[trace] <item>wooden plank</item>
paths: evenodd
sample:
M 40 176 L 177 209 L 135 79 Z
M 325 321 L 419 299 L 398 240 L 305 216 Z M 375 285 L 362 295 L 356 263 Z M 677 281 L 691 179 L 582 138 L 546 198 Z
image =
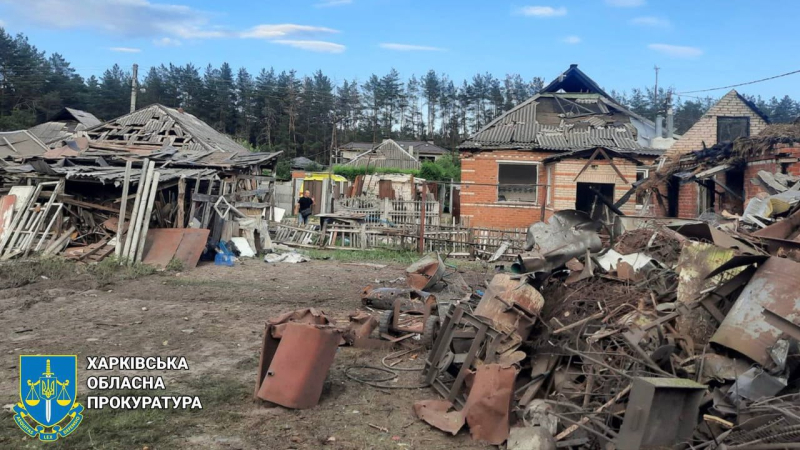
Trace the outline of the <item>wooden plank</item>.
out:
M 154 162 L 148 162 L 147 169 L 144 180 L 140 180 L 141 193 L 137 197 L 137 204 L 134 208 L 137 213 L 136 217 L 132 217 L 128 230 L 129 239 L 126 242 L 123 254 L 123 259 L 130 263 L 134 262 L 136 253 L 138 246 L 141 229 L 142 216 L 145 210 L 151 182 L 153 175 L 155 164 Z
M 181 177 L 178 184 L 177 214 L 177 218 L 175 222 L 175 228 L 182 228 L 186 226 L 185 219 L 185 208 L 186 186 L 186 178 Z
M 145 242 L 145 238 L 149 229 L 150 218 L 152 214 L 153 208 L 155 201 L 155 196 L 157 189 L 160 176 L 160 172 L 155 172 L 152 181 L 152 185 L 149 194 L 149 198 L 147 202 L 146 213 L 142 220 L 141 239 L 137 236 L 138 241 L 137 251 L 135 255 L 135 262 L 141 262 Z
M 130 179 L 132 168 L 132 161 L 127 161 L 126 166 L 123 184 L 122 198 L 117 229 L 117 239 L 115 247 L 115 255 L 120 256 L 123 246 L 122 238 L 124 229 L 125 215 L 127 207 L 127 200 L 129 189 Z
M 135 223 L 137 217 L 138 217 L 141 200 L 142 192 L 144 188 L 144 182 L 147 176 L 147 171 L 149 163 L 149 159 L 145 159 L 142 167 L 137 189 L 136 197 L 134 199 L 134 204 L 128 227 L 126 234 L 126 237 L 122 252 L 118 257 L 122 260 L 126 259 L 130 251 L 132 239 L 132 231 L 133 229 L 131 225 Z
M 254 175 L 243 175 L 242 174 L 238 175 L 239 180 L 240 179 L 254 180 L 261 181 L 271 182 L 275 181 L 275 177 L 270 176 Z

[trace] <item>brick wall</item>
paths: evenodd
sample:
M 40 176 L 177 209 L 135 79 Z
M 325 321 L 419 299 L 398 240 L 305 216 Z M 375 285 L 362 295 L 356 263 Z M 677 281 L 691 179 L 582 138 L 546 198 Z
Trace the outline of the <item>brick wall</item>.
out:
M 704 115 L 677 141 L 672 146 L 667 152 L 667 156 L 673 159 L 689 152 L 702 149 L 703 142 L 709 147 L 717 143 L 717 117 L 750 117 L 750 135 L 754 136 L 761 132 L 768 124 L 744 102 L 739 98 L 738 94 L 734 89 L 728 93 Z
M 477 227 L 510 228 L 522 228 L 541 220 L 541 206 L 547 197 L 545 187 L 539 187 L 537 203 L 522 203 L 498 202 L 497 184 L 498 168 L 498 161 L 540 162 L 553 153 L 507 150 L 462 154 L 461 167 L 461 215 L 470 217 L 470 225 Z M 617 200 L 629 190 L 630 186 L 636 179 L 636 166 L 633 162 L 623 159 L 614 159 L 614 163 L 627 180 L 628 185 L 619 177 L 607 161 L 594 161 L 591 166 L 584 171 L 577 180 L 573 181 L 589 159 L 567 159 L 546 165 L 539 164 L 538 184 L 547 184 L 547 166 L 553 167 L 552 205 L 546 205 L 545 218 L 550 217 L 554 211 L 575 208 L 576 182 L 615 183 L 614 199 Z M 635 195 L 620 209 L 627 214 L 635 214 Z
M 476 227 L 487 227 L 508 229 L 526 227 L 535 222 L 541 220 L 541 204 L 545 197 L 545 188 L 539 188 L 538 194 L 539 200 L 536 204 L 528 203 L 498 203 L 497 185 L 498 181 L 498 161 L 540 162 L 553 153 L 509 150 L 498 150 L 489 152 L 467 153 L 462 154 L 461 165 L 461 176 L 462 188 L 460 192 L 461 216 L 470 217 L 470 225 Z M 544 164 L 538 164 L 538 183 L 546 184 L 546 172 Z M 535 183 L 535 179 L 530 182 Z
M 766 160 L 754 161 L 748 161 L 744 171 L 745 207 L 751 198 L 762 192 L 770 193 L 762 187 L 757 175 L 759 171 L 764 170 L 771 173 L 780 172 L 780 166 L 775 159 L 764 159 Z
M 694 182 L 691 182 L 680 185 L 678 193 L 678 201 L 677 216 L 681 218 L 696 218 L 698 215 L 698 190 L 700 187 Z
M 628 183 L 622 180 L 607 160 L 596 160 L 575 180 L 579 173 L 587 163 L 589 159 L 566 159 L 555 163 L 554 210 L 575 209 L 577 182 L 615 184 L 613 201 L 617 201 L 631 188 L 631 184 L 636 181 L 636 166 L 633 162 L 623 159 L 613 159 L 614 164 L 624 176 Z M 631 196 L 630 200 L 620 208 L 626 214 L 635 214 L 635 196 Z

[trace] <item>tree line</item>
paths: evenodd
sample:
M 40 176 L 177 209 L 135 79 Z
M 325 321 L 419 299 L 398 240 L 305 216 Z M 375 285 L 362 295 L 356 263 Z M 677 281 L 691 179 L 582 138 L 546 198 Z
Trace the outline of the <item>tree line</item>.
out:
M 244 68 L 235 70 L 226 62 L 218 67 L 208 66 L 161 64 L 139 74 L 138 106 L 160 103 L 170 107 L 182 107 L 218 130 L 229 134 L 258 151 L 284 151 L 286 157 L 305 156 L 324 164 L 328 162 L 332 145 L 354 141 L 380 142 L 384 138 L 429 140 L 452 150 L 462 140 L 495 118 L 539 92 L 546 83 L 543 77 L 527 79 L 516 73 L 497 77 L 488 72 L 474 75 L 470 80 L 454 80 L 446 74 L 431 70 L 420 76 L 412 74 L 406 79 L 395 68 L 383 75 L 369 74 L 362 78 L 335 83 L 320 70 L 310 75 L 301 75 L 293 70 L 262 69 L 254 75 Z M 105 121 L 129 112 L 132 76 L 130 72 L 115 64 L 101 75 L 84 78 L 58 52 L 48 55 L 31 44 L 23 34 L 11 36 L 0 27 L 0 130 L 24 129 L 47 120 L 65 106 L 85 110 Z M 663 111 L 669 90 L 660 89 L 657 96 L 651 88 L 635 88 L 627 92 L 609 92 L 615 99 L 637 113 L 650 118 Z M 683 98 L 673 96 L 676 132 L 683 133 L 718 99 L 713 97 Z M 750 98 L 775 122 L 789 122 L 800 114 L 800 103 L 785 95 L 782 99 Z

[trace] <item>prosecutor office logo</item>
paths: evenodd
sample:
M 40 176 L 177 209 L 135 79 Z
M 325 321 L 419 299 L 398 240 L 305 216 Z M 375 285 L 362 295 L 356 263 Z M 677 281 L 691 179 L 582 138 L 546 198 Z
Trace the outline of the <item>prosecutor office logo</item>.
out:
M 39 436 L 41 441 L 53 441 L 71 434 L 82 421 L 83 406 L 76 402 L 77 386 L 77 356 L 59 355 L 48 355 L 42 356 L 20 355 L 20 402 L 13 406 L 14 420 L 23 431 L 31 437 Z

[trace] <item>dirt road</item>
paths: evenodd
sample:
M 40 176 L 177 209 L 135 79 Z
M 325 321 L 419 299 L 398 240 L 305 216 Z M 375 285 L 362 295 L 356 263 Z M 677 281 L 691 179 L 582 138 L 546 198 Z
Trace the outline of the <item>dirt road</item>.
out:
M 86 410 L 84 422 L 74 434 L 52 445 L 25 438 L 6 409 L 0 424 L 0 448 L 89 448 L 162 449 L 185 448 L 238 449 L 318 449 L 420 449 L 483 448 L 464 432 L 453 438 L 415 419 L 411 406 L 416 399 L 436 398 L 431 390 L 378 390 L 347 379 L 343 370 L 352 365 L 377 364 L 386 353 L 341 347 L 329 376 L 330 384 L 317 408 L 299 411 L 255 405 L 251 400 L 264 321 L 283 312 L 306 307 L 320 308 L 336 321 L 347 322 L 347 314 L 360 307 L 359 293 L 364 286 L 403 276 L 403 265 L 378 268 L 348 265 L 334 261 L 316 261 L 300 264 L 268 264 L 255 260 L 231 268 L 207 265 L 182 273 L 166 272 L 104 285 L 88 274 L 69 275 L 59 279 L 41 279 L 25 286 L 0 290 L 0 354 L 4 355 L 0 376 L 0 400 L 4 406 L 18 401 L 19 379 L 18 354 L 78 354 L 79 366 L 79 401 L 89 393 L 85 381 L 88 375 L 109 375 L 99 371 L 86 372 L 86 356 L 140 355 L 145 356 L 186 356 L 190 371 L 153 371 L 146 375 L 163 375 L 169 393 L 197 394 L 203 403 L 203 411 L 165 410 Z M 418 383 L 418 372 L 405 372 L 396 383 L 410 385 Z

